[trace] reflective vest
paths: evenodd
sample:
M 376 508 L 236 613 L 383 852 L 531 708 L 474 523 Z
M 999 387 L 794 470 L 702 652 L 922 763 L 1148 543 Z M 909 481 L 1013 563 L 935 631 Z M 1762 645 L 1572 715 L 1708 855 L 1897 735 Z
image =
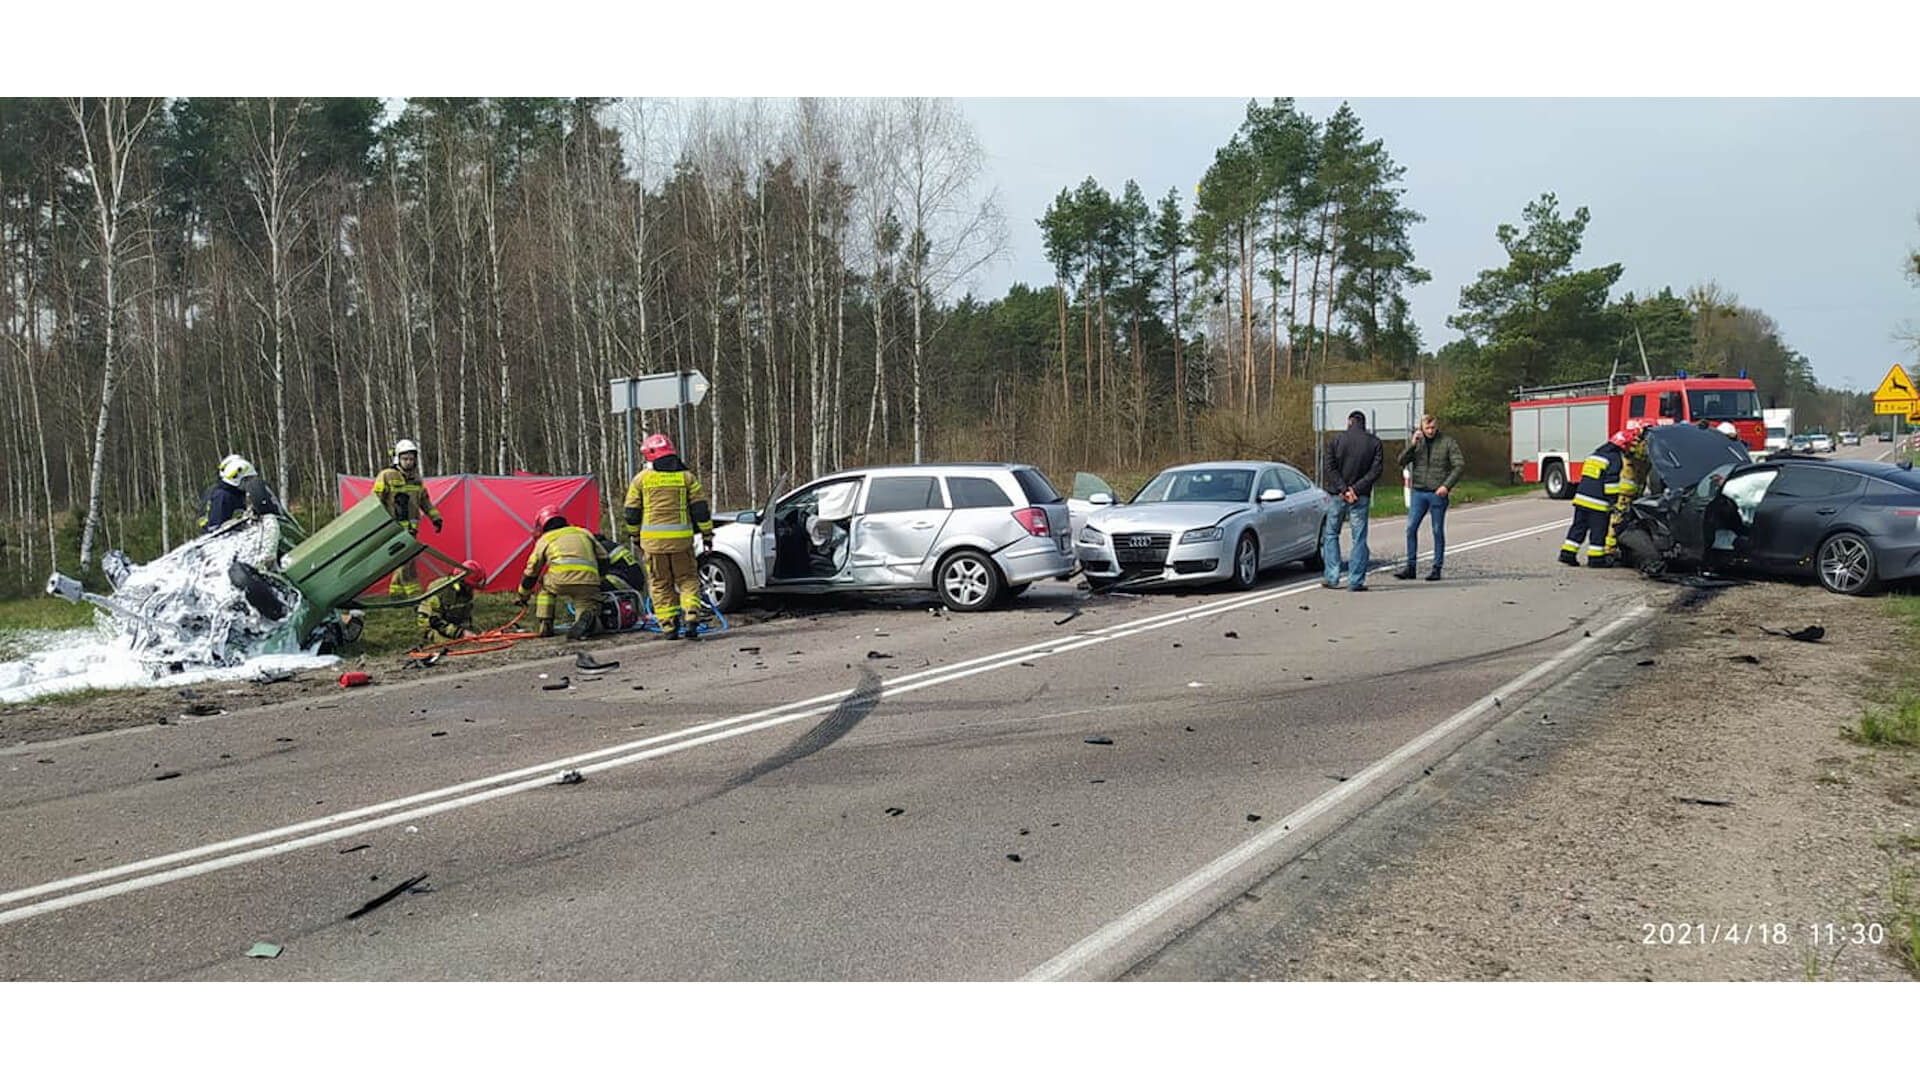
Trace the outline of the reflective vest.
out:
M 418 473 L 408 474 L 396 466 L 388 466 L 377 475 L 371 490 L 394 519 L 410 526 L 416 524 L 421 516 L 435 517 L 423 479 Z
M 1622 501 L 1630 502 L 1640 494 L 1643 483 L 1650 470 L 1650 461 L 1643 438 L 1632 442 L 1624 455 L 1618 485 L 1618 494 Z
M 712 534 L 712 525 L 705 495 L 700 483 L 690 472 L 682 470 L 662 471 L 649 465 L 635 476 L 628 489 L 624 505 L 629 510 L 639 510 L 640 520 L 638 534 L 642 551 L 650 553 L 684 552 L 693 550 L 692 540 L 697 526 L 702 534 Z
M 1573 500 L 1576 506 L 1592 510 L 1609 511 L 1617 494 L 1622 458 L 1621 449 L 1609 442 L 1599 447 L 1585 459 L 1576 493 Z
M 546 533 L 536 539 L 523 575 L 523 588 L 529 589 L 540 580 L 544 569 L 544 584 L 548 587 L 575 585 L 597 585 L 601 583 L 599 545 L 593 534 L 578 526 L 566 526 Z

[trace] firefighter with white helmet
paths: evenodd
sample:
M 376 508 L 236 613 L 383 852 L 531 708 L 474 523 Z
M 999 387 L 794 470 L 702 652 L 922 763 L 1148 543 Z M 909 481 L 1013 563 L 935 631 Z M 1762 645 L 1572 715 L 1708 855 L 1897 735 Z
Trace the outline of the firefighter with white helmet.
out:
M 254 465 L 239 454 L 229 454 L 220 461 L 217 481 L 203 492 L 201 498 L 202 514 L 198 522 L 203 534 L 214 532 L 244 511 L 251 511 L 257 515 L 278 514 L 282 511 L 260 478 Z
M 409 531 L 417 533 L 420 519 L 424 516 L 431 522 L 436 533 L 442 529 L 443 520 L 437 509 L 432 506 L 419 466 L 419 447 L 413 440 L 404 438 L 395 443 L 391 464 L 377 475 L 371 490 L 393 517 Z M 394 572 L 389 583 L 389 596 L 396 599 L 416 597 L 422 592 L 414 562 L 410 560 Z

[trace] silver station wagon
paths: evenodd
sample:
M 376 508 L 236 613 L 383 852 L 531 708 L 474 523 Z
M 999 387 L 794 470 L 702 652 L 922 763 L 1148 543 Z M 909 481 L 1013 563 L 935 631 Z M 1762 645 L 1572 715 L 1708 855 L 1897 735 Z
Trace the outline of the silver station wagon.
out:
M 1178 466 L 1159 473 L 1128 503 L 1117 504 L 1110 493 L 1096 491 L 1088 496 L 1090 510 L 1077 532 L 1077 554 L 1088 580 L 1097 585 L 1135 585 L 1228 582 L 1241 589 L 1252 588 L 1261 571 L 1297 559 L 1319 569 L 1320 533 L 1333 499 L 1293 466 L 1274 461 L 1221 461 Z
M 723 611 L 735 610 L 753 593 L 815 594 L 858 591 L 931 590 L 954 611 L 979 611 L 1021 593 L 1035 580 L 1070 577 L 1076 566 L 1067 502 L 1034 466 L 968 463 L 853 469 L 822 477 L 776 498 L 763 510 L 741 513 L 716 528 L 714 551 L 699 558 L 700 577 L 713 603 Z

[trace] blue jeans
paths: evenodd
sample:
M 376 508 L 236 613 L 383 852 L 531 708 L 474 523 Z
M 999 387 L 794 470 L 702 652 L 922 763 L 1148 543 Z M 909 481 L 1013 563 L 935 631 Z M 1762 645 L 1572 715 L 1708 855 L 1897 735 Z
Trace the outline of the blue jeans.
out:
M 1422 519 L 1431 515 L 1434 555 L 1433 568 L 1437 570 L 1443 566 L 1445 542 L 1444 521 L 1451 497 L 1436 496 L 1433 492 L 1414 490 L 1408 512 L 1406 535 L 1407 559 L 1406 566 L 1412 568 L 1417 564 L 1418 542 L 1418 532 Z
M 1337 497 L 1322 529 L 1321 548 L 1324 581 L 1330 585 L 1338 587 L 1342 562 L 1339 537 L 1342 523 L 1351 520 L 1352 547 L 1349 560 L 1349 588 L 1356 587 L 1363 583 L 1370 557 L 1367 540 L 1371 497 L 1362 497 L 1350 505 Z

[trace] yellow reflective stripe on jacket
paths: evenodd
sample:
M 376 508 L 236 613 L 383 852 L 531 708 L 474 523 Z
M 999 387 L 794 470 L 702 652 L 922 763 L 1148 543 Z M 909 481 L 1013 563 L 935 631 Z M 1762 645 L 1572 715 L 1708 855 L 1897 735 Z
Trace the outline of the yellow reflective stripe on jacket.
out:
M 1585 461 L 1583 469 L 1583 477 L 1590 478 L 1598 478 L 1602 476 L 1611 464 L 1605 456 L 1594 455 L 1588 457 Z
M 579 526 L 567 526 L 545 534 L 537 539 L 523 575 L 523 580 L 539 578 L 544 568 L 545 574 L 544 582 L 547 586 L 597 584 L 600 580 L 597 545 L 591 533 Z
M 1572 501 L 1579 507 L 1596 510 L 1607 510 L 1611 508 L 1610 504 L 1598 498 L 1586 495 L 1577 494 Z

